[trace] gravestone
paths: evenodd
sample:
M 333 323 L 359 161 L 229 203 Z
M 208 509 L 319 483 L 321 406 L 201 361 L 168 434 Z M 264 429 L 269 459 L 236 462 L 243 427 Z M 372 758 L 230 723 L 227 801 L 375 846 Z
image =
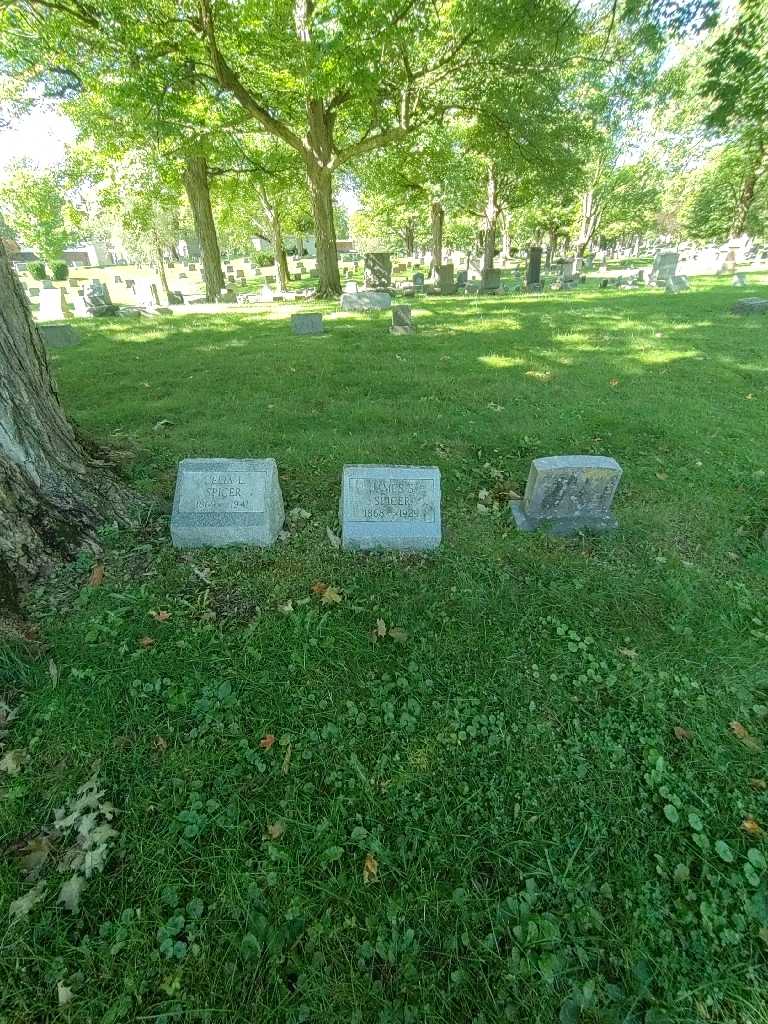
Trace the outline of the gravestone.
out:
M 343 294 L 357 294 L 360 290 L 357 281 L 346 281 L 343 287 Z
M 747 285 L 746 277 L 745 273 L 741 272 L 736 272 L 732 280 L 732 285 L 738 287 L 746 287 Z
M 561 271 L 561 278 L 563 282 L 569 282 L 575 279 L 577 275 L 577 261 L 575 257 L 571 259 L 567 260 L 562 264 Z
M 665 284 L 665 292 L 672 294 L 677 294 L 681 292 L 689 290 L 689 285 L 687 276 L 683 275 L 673 275 L 668 277 Z
M 137 301 L 140 306 L 151 307 L 160 305 L 160 299 L 157 287 L 155 283 L 145 278 L 137 279 L 134 293 Z
M 271 546 L 278 537 L 284 521 L 284 508 L 275 459 L 186 459 L 179 462 L 171 523 L 172 544 L 179 548 L 210 547 L 244 544 L 262 547 Z
M 731 312 L 738 315 L 768 315 L 768 299 L 752 298 L 746 298 L 735 303 L 731 309 Z
M 57 348 L 70 347 L 79 343 L 81 339 L 72 327 L 68 325 L 58 325 L 43 325 L 38 328 L 39 333 L 45 345 L 50 348 Z
M 533 290 L 541 287 L 541 271 L 542 249 L 540 246 L 531 246 L 528 251 L 528 258 L 527 262 L 525 284 L 528 289 Z
M 340 513 L 343 548 L 351 550 L 427 550 L 437 548 L 441 541 L 441 493 L 440 472 L 437 467 L 370 465 L 348 465 L 343 468 Z
M 717 275 L 731 273 L 735 273 L 737 264 L 736 253 L 734 248 L 727 249 L 727 251 L 721 264 L 717 270 Z
M 266 285 L 259 290 L 258 296 L 258 300 L 261 302 L 272 302 L 274 299 L 274 294 L 271 288 Z
M 354 294 L 342 294 L 340 307 L 342 311 L 362 311 L 391 309 L 392 299 L 388 292 L 380 291 L 360 291 Z
M 316 313 L 305 313 L 291 315 L 291 324 L 292 330 L 295 335 L 315 335 L 324 333 L 323 321 L 322 314 Z
M 415 329 L 411 317 L 411 307 L 406 305 L 397 305 L 392 307 L 392 324 L 390 327 L 390 333 L 398 335 L 414 333 Z
M 86 287 L 84 298 L 85 303 L 91 316 L 96 317 L 102 317 L 116 315 L 119 308 L 116 304 L 112 303 L 108 290 L 105 284 L 97 279 L 92 279 Z
M 468 282 L 468 273 L 466 270 L 462 270 L 457 273 L 456 278 L 456 285 L 457 289 L 465 289 Z
M 424 292 L 425 276 L 422 272 L 417 272 L 412 275 L 412 283 L 416 293 Z
M 622 473 L 621 467 L 614 459 L 602 456 L 556 456 L 535 459 L 532 463 L 523 499 L 511 501 L 510 507 L 517 526 L 521 531 L 529 532 L 542 528 L 556 535 L 563 536 L 586 530 L 597 532 L 613 529 L 618 525 L 610 510 L 612 501 Z
M 656 254 L 649 276 L 649 285 L 665 285 L 667 281 L 670 277 L 675 276 L 679 257 L 677 252 L 661 252 Z
M 445 264 L 437 268 L 437 283 L 440 294 L 443 295 L 454 294 L 456 290 L 456 286 L 454 282 L 454 264 Z
M 364 284 L 367 289 L 387 289 L 391 283 L 392 268 L 391 255 L 387 253 L 369 253 L 365 255 L 364 268 Z
M 480 292 L 484 294 L 498 294 L 501 289 L 501 270 L 494 268 L 483 270 Z
M 72 316 L 66 304 L 64 294 L 62 290 L 50 284 L 42 284 L 38 298 L 39 307 L 38 314 L 38 319 L 44 321 L 54 321 L 63 320 Z

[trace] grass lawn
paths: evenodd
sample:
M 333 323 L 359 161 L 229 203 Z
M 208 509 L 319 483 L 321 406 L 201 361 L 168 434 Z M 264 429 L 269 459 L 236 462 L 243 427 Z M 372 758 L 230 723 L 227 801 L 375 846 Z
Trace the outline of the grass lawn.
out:
M 735 299 L 766 292 L 754 276 L 747 290 L 700 278 L 686 294 L 585 289 L 536 297 L 430 298 L 414 301 L 415 337 L 390 337 L 387 316 L 327 313 L 325 337 L 292 337 L 286 317 L 300 306 L 259 313 L 77 323 L 83 344 L 50 354 L 65 407 L 82 429 L 119 450 L 128 476 L 157 505 L 137 532 L 106 530 L 103 585 L 88 586 L 92 557 L 67 567 L 33 598 L 28 615 L 40 632 L 0 650 L 0 692 L 19 715 L 7 725 L 12 774 L 2 775 L 0 889 L 3 905 L 32 891 L 30 913 L 2 919 L 1 1024 L 49 1021 L 320 1022 L 375 1024 L 535 1022 L 766 1024 L 768 1017 L 768 797 L 768 549 L 761 539 L 768 523 L 768 318 L 730 316 Z M 292 533 L 272 549 L 174 551 L 167 518 L 178 459 L 189 456 L 276 457 Z M 336 525 L 341 466 L 346 462 L 437 464 L 443 473 L 443 547 L 429 557 L 343 554 L 327 540 Z M 523 489 L 532 457 L 564 453 L 609 454 L 625 468 L 615 507 L 622 529 L 611 537 L 560 540 L 513 530 L 503 494 Z M 405 642 L 370 637 L 378 618 L 406 632 Z M 311 588 L 318 580 L 338 590 L 342 602 L 324 604 Z M 71 818 L 53 829 L 56 807 Z M 76 793 L 98 771 L 98 786 Z

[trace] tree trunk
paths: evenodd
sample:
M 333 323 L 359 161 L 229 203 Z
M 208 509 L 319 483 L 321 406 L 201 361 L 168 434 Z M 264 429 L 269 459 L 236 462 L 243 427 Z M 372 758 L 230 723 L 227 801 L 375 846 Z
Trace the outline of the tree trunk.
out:
M 101 523 L 115 520 L 127 525 L 133 503 L 129 492 L 103 465 L 89 454 L 65 417 L 49 370 L 42 340 L 32 319 L 21 285 L 10 266 L 4 247 L 0 244 L 0 605 L 15 606 L 23 589 L 59 561 L 86 549 L 97 550 L 95 532 Z
M 756 188 L 768 162 L 768 153 L 762 145 L 758 149 L 756 159 L 747 172 L 742 182 L 731 226 L 730 237 L 735 239 L 745 233 L 747 221 L 754 199 Z
M 297 257 L 300 261 L 304 258 L 305 254 L 303 239 L 302 235 L 297 235 Z
M 429 271 L 430 275 L 436 276 L 439 269 L 442 265 L 443 234 L 444 220 L 444 209 L 440 200 L 433 200 L 431 204 L 430 216 L 431 224 L 431 236 L 432 240 L 431 253 L 431 259 Z
M 585 249 L 590 244 L 599 224 L 602 210 L 598 199 L 592 188 L 582 195 L 580 229 L 575 248 L 575 255 L 580 258 L 584 256 Z
M 509 262 L 511 258 L 511 239 L 509 227 L 509 213 L 502 213 L 501 220 L 501 259 L 505 262 Z
M 548 229 L 548 242 L 546 254 L 545 269 L 550 271 L 553 258 L 556 252 L 558 239 L 558 232 L 556 226 L 550 226 Z
M 262 183 L 258 183 L 257 187 L 262 207 L 270 229 L 272 243 L 275 255 L 275 261 L 277 272 L 277 280 L 280 291 L 285 292 L 289 290 L 289 272 L 281 225 L 277 208 L 270 198 L 265 187 Z
M 414 222 L 410 218 L 406 223 L 404 229 L 404 242 L 406 254 L 409 257 L 413 257 L 415 249 Z
M 496 232 L 499 209 L 495 169 L 492 164 L 488 169 L 487 192 L 487 199 L 484 216 L 483 257 L 482 269 L 484 272 L 493 270 L 496 244 Z
M 192 212 L 196 232 L 201 246 L 206 297 L 209 302 L 219 301 L 224 282 L 218 239 L 211 206 L 208 178 L 208 164 L 204 157 L 190 156 L 185 159 L 184 184 Z
M 308 123 L 307 147 L 304 156 L 308 177 L 313 216 L 315 226 L 317 270 L 319 280 L 316 294 L 318 298 L 330 298 L 341 294 L 341 283 L 339 271 L 333 204 L 333 174 L 330 168 L 333 157 L 333 115 L 326 110 L 322 101 L 314 98 L 309 98 L 306 103 Z M 307 6 L 299 1 L 296 10 L 297 26 L 300 37 L 307 31 Z
M 170 291 L 167 278 L 164 261 L 163 250 L 162 246 L 159 241 L 155 241 L 155 256 L 158 274 L 160 279 L 162 288 L 164 292 L 163 304 L 170 304 Z

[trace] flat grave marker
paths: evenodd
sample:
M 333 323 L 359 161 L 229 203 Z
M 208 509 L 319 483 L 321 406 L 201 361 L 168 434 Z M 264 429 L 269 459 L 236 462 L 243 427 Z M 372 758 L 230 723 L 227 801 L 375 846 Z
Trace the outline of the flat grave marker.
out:
M 284 523 L 284 508 L 275 459 L 191 458 L 179 462 L 171 522 L 172 543 L 177 548 L 218 547 L 239 544 L 263 547 L 271 546 L 276 540 Z
M 437 467 L 378 465 L 348 465 L 343 467 L 340 515 L 343 548 L 351 550 L 429 550 L 439 547 L 441 540 L 441 487 L 440 472 Z
M 322 314 L 316 313 L 304 313 L 291 315 L 291 324 L 292 330 L 295 335 L 316 335 L 324 333 L 323 319 Z

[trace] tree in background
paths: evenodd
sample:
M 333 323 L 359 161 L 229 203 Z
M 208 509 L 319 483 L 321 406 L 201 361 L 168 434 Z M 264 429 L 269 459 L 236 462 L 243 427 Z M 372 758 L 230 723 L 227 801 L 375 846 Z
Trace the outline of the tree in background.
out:
M 27 163 L 18 163 L 11 170 L 0 186 L 0 207 L 8 225 L 19 239 L 32 248 L 49 264 L 61 258 L 64 249 L 78 240 L 78 217 L 77 210 L 66 195 L 61 173 L 56 170 L 40 170 Z

